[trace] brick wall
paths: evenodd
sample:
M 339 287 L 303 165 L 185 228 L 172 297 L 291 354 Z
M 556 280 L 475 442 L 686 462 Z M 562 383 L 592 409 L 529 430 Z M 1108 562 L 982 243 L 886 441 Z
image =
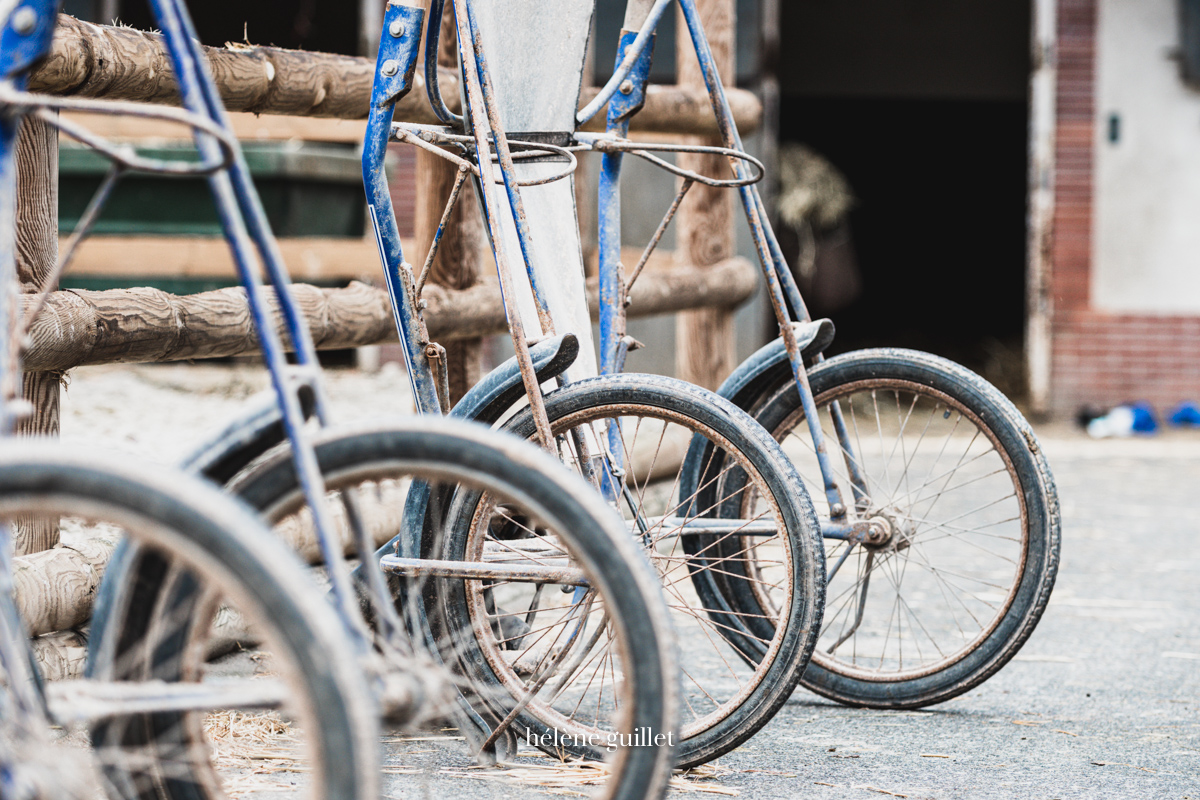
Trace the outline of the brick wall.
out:
M 1200 317 L 1103 314 L 1087 310 L 1055 313 L 1054 370 L 1056 411 L 1070 413 L 1088 403 L 1105 408 L 1119 403 L 1142 400 L 1149 401 L 1161 412 L 1166 412 L 1183 400 L 1200 401 Z
M 1087 307 L 1092 238 L 1091 232 L 1094 160 L 1096 0 L 1058 0 L 1058 50 L 1054 236 L 1052 248 L 1054 308 L 1056 312 Z
M 1165 412 L 1183 399 L 1200 401 L 1200 317 L 1103 313 L 1090 308 L 1095 130 L 1097 0 L 1058 0 L 1059 38 L 1055 209 L 1051 283 L 1054 297 L 1052 377 L 1052 410 L 1058 414 L 1071 414 L 1085 404 L 1107 407 L 1124 402 L 1146 400 Z
M 416 193 L 415 189 L 416 169 L 416 148 L 409 145 L 391 144 L 388 151 L 389 173 L 389 188 L 397 220 L 397 225 L 405 246 L 411 246 L 411 238 L 414 232 Z M 425 254 L 415 255 L 406 250 L 405 255 L 408 260 L 419 264 L 423 262 Z

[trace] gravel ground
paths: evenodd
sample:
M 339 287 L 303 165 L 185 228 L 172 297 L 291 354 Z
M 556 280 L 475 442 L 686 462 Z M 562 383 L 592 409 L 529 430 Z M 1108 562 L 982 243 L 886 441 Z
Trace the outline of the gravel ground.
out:
M 965 696 L 922 712 L 878 712 L 840 708 L 801 690 L 757 737 L 707 770 L 707 778 L 686 788 L 689 794 L 709 786 L 751 797 L 868 798 L 886 796 L 917 798 L 1200 798 L 1200 580 L 1200 435 L 1175 433 L 1152 439 L 1092 442 L 1065 426 L 1040 430 L 1064 502 L 1063 554 L 1057 587 L 1042 623 L 1016 660 L 983 686 Z M 267 384 L 255 368 L 169 365 L 128 368 L 92 368 L 75 371 L 63 401 L 62 439 L 163 463 L 175 461 L 203 439 L 204 431 L 233 417 L 244 400 Z M 474 770 L 455 740 L 428 739 L 389 743 L 389 763 L 420 768 L 421 775 L 389 778 L 388 794 L 397 797 L 434 797 L 462 791 L 476 797 L 515 797 L 539 790 Z M 404 374 L 388 369 L 376 375 L 333 370 L 329 383 L 336 417 L 347 422 L 411 409 Z

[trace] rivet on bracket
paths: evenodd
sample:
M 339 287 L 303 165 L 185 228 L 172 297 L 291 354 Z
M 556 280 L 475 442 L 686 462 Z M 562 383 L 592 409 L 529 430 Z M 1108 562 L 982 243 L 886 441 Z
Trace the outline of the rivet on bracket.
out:
M 14 11 L 11 24 L 14 30 L 21 35 L 27 35 L 33 32 L 36 26 L 38 19 L 37 13 L 31 8 L 26 5 Z

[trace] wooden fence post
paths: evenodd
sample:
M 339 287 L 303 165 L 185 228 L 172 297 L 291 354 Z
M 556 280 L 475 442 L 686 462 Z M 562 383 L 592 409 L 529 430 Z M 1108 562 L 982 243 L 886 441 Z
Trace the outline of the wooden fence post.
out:
M 733 368 L 735 359 L 733 312 L 730 308 L 705 308 L 678 314 L 676 326 L 676 371 L 681 379 L 715 390 Z M 733 223 L 734 193 L 729 190 L 695 184 L 677 212 L 676 257 L 679 262 L 704 267 L 731 257 L 735 248 Z M 724 82 L 729 86 L 734 78 L 734 37 L 735 9 L 733 0 L 698 0 L 697 7 L 718 69 Z M 677 84 L 683 88 L 704 90 L 705 83 L 681 14 L 677 19 Z M 683 168 L 709 175 L 725 175 L 730 170 L 724 157 L 681 154 L 678 161 Z M 722 144 L 714 138 L 701 140 L 705 144 Z
M 39 291 L 58 259 L 58 130 L 35 117 L 25 117 L 18 140 L 16 234 L 18 280 L 24 293 Z M 58 436 L 59 428 L 59 389 L 62 372 L 27 372 L 23 377 L 23 396 L 34 404 L 35 413 L 17 423 L 16 432 L 20 435 Z M 15 548 L 17 555 L 38 552 L 55 546 L 59 539 L 58 522 L 40 519 L 18 521 Z
M 482 220 L 468 181 L 462 189 L 440 245 L 427 282 L 453 289 L 466 289 L 477 284 L 484 256 Z M 415 207 L 413 255 L 421 261 L 413 265 L 419 270 L 434 236 L 457 174 L 454 164 L 418 148 L 415 169 L 417 191 Z M 473 338 L 444 343 L 447 354 L 450 403 L 456 403 L 481 377 L 481 338 Z M 443 15 L 438 55 L 439 65 L 453 69 L 457 67 L 456 33 L 453 8 L 447 4 Z

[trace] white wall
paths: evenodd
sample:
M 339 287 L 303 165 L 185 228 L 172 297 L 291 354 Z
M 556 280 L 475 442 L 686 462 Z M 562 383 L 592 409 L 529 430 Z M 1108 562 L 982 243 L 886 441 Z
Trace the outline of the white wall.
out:
M 1145 313 L 1200 312 L 1200 92 L 1183 84 L 1174 52 L 1179 48 L 1177 0 L 1100 0 L 1097 57 L 1096 155 L 1092 305 L 1097 309 Z M 1120 115 L 1120 140 L 1114 144 L 1108 140 L 1109 115 Z

